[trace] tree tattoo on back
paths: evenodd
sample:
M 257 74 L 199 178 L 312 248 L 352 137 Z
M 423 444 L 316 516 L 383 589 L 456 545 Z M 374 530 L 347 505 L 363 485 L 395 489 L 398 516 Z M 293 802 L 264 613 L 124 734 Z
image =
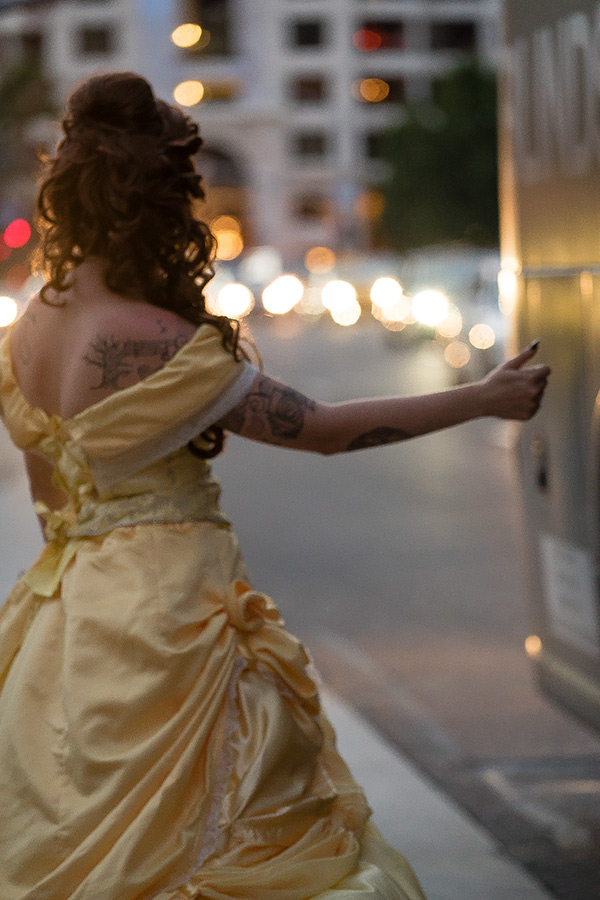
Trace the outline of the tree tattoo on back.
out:
M 265 440 L 276 443 L 278 439 L 294 440 L 299 436 L 304 426 L 306 410 L 315 410 L 316 403 L 293 389 L 273 382 L 273 380 L 259 375 L 252 389 L 236 407 L 218 423 L 224 428 L 237 433 L 242 431 L 245 423 L 250 420 L 263 431 Z
M 151 340 L 120 340 L 111 335 L 98 335 L 94 341 L 89 344 L 89 353 L 82 357 L 84 361 L 99 368 L 101 373 L 100 383 L 93 385 L 92 389 L 112 388 L 116 389 L 120 386 L 118 382 L 134 373 L 141 380 L 160 368 L 188 341 L 184 333 L 178 333 L 174 337 Z

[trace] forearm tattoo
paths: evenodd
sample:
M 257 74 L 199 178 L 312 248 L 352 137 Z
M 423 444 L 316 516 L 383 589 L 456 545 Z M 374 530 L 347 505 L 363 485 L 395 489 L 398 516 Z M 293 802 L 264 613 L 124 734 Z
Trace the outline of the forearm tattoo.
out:
M 292 440 L 298 438 L 304 426 L 306 410 L 315 410 L 316 403 L 293 389 L 279 385 L 268 377 L 259 376 L 252 389 L 236 407 L 218 422 L 224 429 L 238 433 L 242 432 L 245 426 L 250 427 L 264 440 L 276 443 L 280 439 Z
M 349 443 L 346 450 L 350 451 L 379 446 L 405 440 L 413 436 L 402 429 L 382 426 L 357 436 Z
M 188 340 L 184 333 L 178 333 L 173 337 L 151 340 L 118 340 L 113 336 L 99 335 L 88 346 L 90 351 L 82 357 L 84 361 L 100 369 L 101 381 L 91 389 L 118 388 L 121 380 L 134 374 L 141 380 L 162 367 Z

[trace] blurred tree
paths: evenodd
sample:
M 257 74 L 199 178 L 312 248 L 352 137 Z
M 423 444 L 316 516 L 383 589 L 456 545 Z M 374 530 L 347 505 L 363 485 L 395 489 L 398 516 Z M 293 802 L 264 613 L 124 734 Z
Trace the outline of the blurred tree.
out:
M 403 121 L 382 137 L 382 156 L 390 165 L 391 175 L 382 188 L 385 204 L 378 237 L 384 243 L 401 251 L 434 243 L 462 240 L 474 245 L 491 246 L 498 244 L 496 74 L 483 69 L 475 59 L 464 64 L 436 84 L 433 103 L 409 107 Z

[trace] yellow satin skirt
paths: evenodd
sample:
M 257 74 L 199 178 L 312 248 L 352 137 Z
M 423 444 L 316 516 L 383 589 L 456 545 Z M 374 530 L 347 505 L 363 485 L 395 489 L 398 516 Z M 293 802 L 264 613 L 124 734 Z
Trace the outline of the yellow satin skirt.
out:
M 424 900 L 407 861 L 386 845 L 370 823 L 367 802 L 335 748 L 335 736 L 321 709 L 312 667 L 301 644 L 287 632 L 271 599 L 251 589 L 233 534 L 227 527 L 198 522 L 179 524 L 143 524 L 118 528 L 104 535 L 78 540 L 54 595 L 46 599 L 33 593 L 24 576 L 0 611 L 0 893 L 3 900 L 301 900 L 312 897 L 330 900 Z

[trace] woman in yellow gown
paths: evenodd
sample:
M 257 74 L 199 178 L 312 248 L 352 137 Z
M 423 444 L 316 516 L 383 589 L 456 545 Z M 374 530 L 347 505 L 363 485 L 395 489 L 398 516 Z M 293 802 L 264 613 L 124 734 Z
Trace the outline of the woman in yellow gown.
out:
M 422 900 L 423 894 L 406 860 L 385 844 L 370 823 L 367 802 L 336 750 L 334 734 L 321 709 L 311 666 L 302 645 L 286 631 L 274 603 L 251 586 L 230 526 L 219 508 L 219 488 L 206 461 L 221 448 L 223 429 L 282 446 L 328 453 L 388 443 L 484 415 L 527 419 L 538 407 L 549 370 L 527 365 L 535 350 L 530 348 L 477 384 L 422 398 L 392 398 L 331 405 L 317 403 L 259 372 L 238 348 L 236 324 L 205 312 L 202 289 L 208 278 L 213 242 L 207 228 L 192 217 L 192 202 L 203 194 L 192 161 L 200 143 L 195 125 L 179 111 L 156 99 L 146 80 L 126 73 L 93 78 L 71 96 L 61 143 L 40 191 L 39 207 L 46 286 L 0 343 L 0 413 L 15 444 L 24 451 L 37 511 L 44 521 L 47 543 L 38 559 L 18 582 L 0 612 L 0 893 L 3 900 L 274 900 L 361 900 Z

